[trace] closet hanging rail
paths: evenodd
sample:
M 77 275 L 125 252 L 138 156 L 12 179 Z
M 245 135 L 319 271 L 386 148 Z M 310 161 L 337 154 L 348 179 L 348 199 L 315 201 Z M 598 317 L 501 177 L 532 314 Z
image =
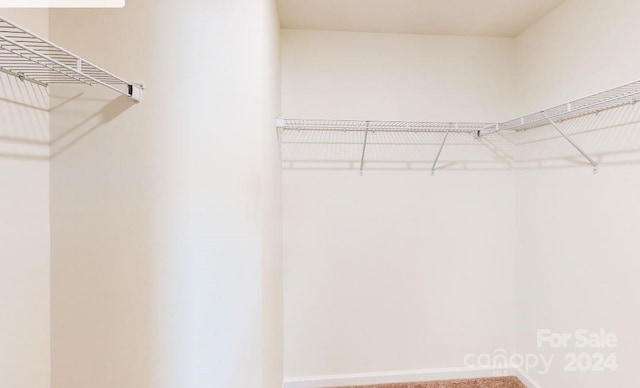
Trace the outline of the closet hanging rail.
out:
M 45 86 L 52 84 L 75 84 L 100 85 L 140 102 L 143 89 L 142 85 L 131 83 L 107 71 L 47 40 L 5 19 L 0 16 L 0 71 L 30 82 Z

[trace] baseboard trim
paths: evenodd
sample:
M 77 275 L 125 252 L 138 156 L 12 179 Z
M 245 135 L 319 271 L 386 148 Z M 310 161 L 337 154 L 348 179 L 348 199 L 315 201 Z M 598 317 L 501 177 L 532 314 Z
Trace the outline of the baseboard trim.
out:
M 520 379 L 527 387 L 528 388 L 542 388 L 542 386 L 535 381 L 530 375 L 523 371 L 519 368 L 513 368 L 514 372 L 514 375 Z
M 417 370 L 380 372 L 349 374 L 285 378 L 282 388 L 311 388 L 340 387 L 356 385 L 363 385 L 393 383 L 403 383 L 407 382 L 481 378 L 496 377 L 497 375 L 494 369 L 485 369 L 461 367 L 459 368 L 449 368 Z M 533 381 L 527 374 L 516 368 L 508 368 L 501 373 L 517 377 L 529 388 L 543 388 Z

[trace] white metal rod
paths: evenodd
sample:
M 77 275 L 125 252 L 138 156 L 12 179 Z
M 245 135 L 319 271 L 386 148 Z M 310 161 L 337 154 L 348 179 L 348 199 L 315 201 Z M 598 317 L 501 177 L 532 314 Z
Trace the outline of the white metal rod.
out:
M 361 159 L 360 168 L 360 175 L 362 176 L 363 174 L 364 162 L 366 150 L 367 142 L 369 131 L 369 122 L 366 122 L 366 127 L 364 139 L 363 148 Z
M 47 84 L 21 75 L 12 71 L 1 68 L 0 67 L 0 72 L 2 72 L 13 76 L 19 78 L 24 78 L 24 80 L 28 81 L 41 86 L 45 87 L 49 86 Z
M 598 169 L 598 163 L 593 159 L 575 143 L 571 140 L 569 136 L 550 118 L 543 114 L 550 124 L 578 151 L 582 154 L 583 157 L 589 161 L 593 168 L 594 173 L 597 173 Z
M 431 174 L 432 176 L 435 175 L 435 170 L 439 159 L 442 152 L 444 146 L 446 142 L 450 131 L 448 129 L 443 140 L 442 144 L 441 144 L 438 152 L 431 169 Z

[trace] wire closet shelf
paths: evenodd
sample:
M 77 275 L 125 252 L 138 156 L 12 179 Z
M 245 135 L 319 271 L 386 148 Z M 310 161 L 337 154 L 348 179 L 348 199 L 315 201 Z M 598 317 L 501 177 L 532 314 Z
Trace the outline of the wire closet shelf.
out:
M 597 173 L 598 165 L 583 149 L 578 146 L 560 126 L 562 122 L 620 107 L 625 105 L 634 104 L 640 101 L 640 80 L 632 83 L 579 99 L 544 110 L 501 123 L 443 122 L 380 121 L 354 120 L 291 119 L 281 118 L 277 119 L 276 125 L 280 138 L 289 131 L 326 132 L 337 131 L 363 133 L 363 146 L 360 167 L 361 174 L 363 169 L 367 144 L 367 134 L 378 132 L 403 133 L 444 133 L 444 137 L 437 153 L 431 171 L 433 175 L 440 155 L 450 133 L 468 133 L 477 138 L 505 131 L 519 132 L 541 127 L 551 126 L 592 165 L 594 173 Z
M 541 111 L 508 121 L 497 126 L 498 131 L 506 130 L 521 131 L 548 125 L 552 122 L 560 122 L 612 109 L 629 104 L 634 104 L 640 100 L 640 80 L 626 85 L 595 94 Z
M 0 71 L 16 77 L 22 80 L 45 86 L 52 84 L 73 84 L 100 85 L 140 102 L 142 91 L 142 85 L 129 82 L 105 70 L 51 42 L 5 19 L 0 16 Z
M 350 132 L 383 132 L 400 133 L 407 132 L 411 133 L 418 132 L 459 132 L 476 133 L 487 129 L 496 125 L 495 124 L 483 123 L 457 122 L 422 122 L 400 121 L 377 121 L 355 120 L 331 120 L 309 119 L 278 119 L 277 123 L 277 127 L 282 130 L 293 130 L 322 131 L 329 132 L 333 131 Z

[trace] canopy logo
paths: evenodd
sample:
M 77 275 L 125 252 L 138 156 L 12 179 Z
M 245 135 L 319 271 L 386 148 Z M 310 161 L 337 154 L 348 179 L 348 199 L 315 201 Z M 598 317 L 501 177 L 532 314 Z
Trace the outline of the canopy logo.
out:
M 125 6 L 125 0 L 0 0 L 0 8 L 121 8 Z

